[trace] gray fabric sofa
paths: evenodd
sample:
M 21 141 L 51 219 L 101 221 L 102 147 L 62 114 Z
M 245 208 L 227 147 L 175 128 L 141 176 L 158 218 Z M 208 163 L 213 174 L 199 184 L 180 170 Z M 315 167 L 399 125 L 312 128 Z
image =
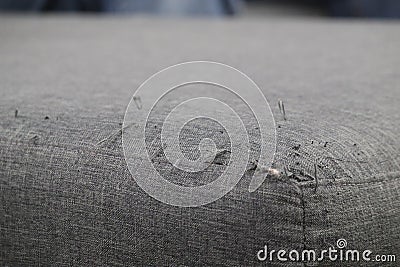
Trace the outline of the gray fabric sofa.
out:
M 266 245 L 275 249 L 326 249 L 341 238 L 346 240 L 348 249 L 368 249 L 377 254 L 400 254 L 400 111 L 400 26 L 398 22 L 283 18 L 251 20 L 241 19 L 192 20 L 115 17 L 25 17 L 1 16 L 0 24 L 0 266 L 310 266 L 316 263 L 300 262 L 261 262 L 256 253 Z M 230 65 L 244 72 L 257 83 L 268 100 L 275 118 L 277 131 L 277 149 L 273 167 L 285 174 L 277 176 L 270 174 L 259 189 L 251 193 L 247 191 L 252 168 L 247 171 L 237 186 L 227 195 L 211 204 L 194 208 L 173 207 L 155 200 L 138 187 L 127 168 L 121 142 L 121 130 L 125 110 L 133 93 L 140 84 L 157 71 L 174 64 L 194 60 L 212 60 Z M 213 169 L 197 177 L 183 177 L 171 172 L 171 182 L 193 184 L 210 181 L 225 164 L 214 164 Z M 392 262 L 325 262 L 318 266 L 397 266 Z M 188 142 L 197 142 L 189 138 L 215 130 L 213 125 L 190 125 L 185 129 Z M 168 173 L 164 156 L 154 157 L 154 164 L 161 170 Z M 279 99 L 285 104 L 286 121 L 278 107 Z M 159 125 L 156 117 L 150 122 Z

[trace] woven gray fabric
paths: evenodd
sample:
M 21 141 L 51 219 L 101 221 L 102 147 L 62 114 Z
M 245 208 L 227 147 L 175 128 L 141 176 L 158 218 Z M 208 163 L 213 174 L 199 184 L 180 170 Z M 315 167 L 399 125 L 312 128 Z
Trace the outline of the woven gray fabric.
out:
M 282 249 L 323 248 L 344 237 L 353 248 L 372 250 L 377 253 L 398 254 L 400 250 L 400 157 L 400 114 L 399 110 L 400 94 L 400 28 L 398 22 L 334 21 L 320 19 L 200 20 L 162 20 L 142 18 L 82 17 L 0 17 L 0 44 L 0 265 L 11 266 L 125 265 L 130 266 L 243 266 L 266 265 L 257 260 L 256 253 L 266 244 Z M 257 83 L 269 101 L 276 120 L 278 144 L 274 167 L 279 170 L 287 169 L 291 175 L 267 178 L 261 187 L 253 193 L 247 192 L 250 170 L 232 192 L 215 202 L 198 208 L 182 208 L 165 205 L 152 198 L 139 188 L 128 171 L 123 155 L 120 130 L 125 109 L 135 89 L 152 74 L 167 66 L 190 60 L 211 60 L 228 64 L 246 73 Z M 183 177 L 176 173 L 170 173 L 171 181 L 184 184 L 207 183 L 225 164 L 214 164 L 213 168 L 200 177 Z M 193 136 L 212 135 L 219 126 L 203 123 L 188 125 L 183 134 L 193 145 L 197 142 Z M 170 171 L 162 155 L 155 155 L 154 164 L 164 172 Z M 278 98 L 284 102 L 287 116 L 285 121 L 278 109 Z M 276 262 L 272 266 L 304 266 L 308 263 L 285 264 Z M 372 263 L 367 266 L 396 266 L 391 263 Z M 336 266 L 331 261 L 319 266 Z M 160 124 L 155 116 L 149 123 Z M 314 163 L 317 167 L 317 181 L 314 176 Z

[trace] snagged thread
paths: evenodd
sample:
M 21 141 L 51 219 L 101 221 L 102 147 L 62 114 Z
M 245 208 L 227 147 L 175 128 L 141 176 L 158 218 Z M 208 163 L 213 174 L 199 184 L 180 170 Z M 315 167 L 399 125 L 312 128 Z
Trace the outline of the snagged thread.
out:
M 278 102 L 278 106 L 281 113 L 282 114 L 285 121 L 287 120 L 286 115 L 284 104 L 282 100 L 279 100 Z
M 134 96 L 133 99 L 136 105 L 139 110 L 142 109 L 142 104 L 140 96 Z

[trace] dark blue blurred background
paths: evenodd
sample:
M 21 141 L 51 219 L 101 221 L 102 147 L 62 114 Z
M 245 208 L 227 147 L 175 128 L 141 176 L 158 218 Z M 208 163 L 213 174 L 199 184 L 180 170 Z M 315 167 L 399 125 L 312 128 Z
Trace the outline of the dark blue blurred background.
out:
M 5 12 L 52 12 L 56 11 L 67 12 L 95 12 L 118 13 L 166 15 L 175 15 L 194 16 L 198 15 L 217 16 L 233 15 L 239 14 L 245 10 L 258 10 L 257 14 L 262 14 L 260 10 L 265 12 L 265 16 L 280 12 L 284 14 L 286 10 L 299 10 L 298 13 L 311 14 L 306 10 L 313 10 L 312 14 L 341 17 L 397 18 L 400 18 L 400 0 L 298 0 L 294 1 L 288 0 L 180 0 L 0 0 L 0 11 Z

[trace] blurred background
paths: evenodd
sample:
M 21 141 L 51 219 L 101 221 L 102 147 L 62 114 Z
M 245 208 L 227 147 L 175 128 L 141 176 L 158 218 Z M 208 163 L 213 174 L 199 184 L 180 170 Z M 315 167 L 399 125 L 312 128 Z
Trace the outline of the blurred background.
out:
M 374 18 L 400 18 L 400 0 L 286 0 L 0 0 L 0 12 L 96 12 L 109 13 L 142 14 L 174 16 L 265 16 L 297 15 L 312 16 L 351 17 Z

